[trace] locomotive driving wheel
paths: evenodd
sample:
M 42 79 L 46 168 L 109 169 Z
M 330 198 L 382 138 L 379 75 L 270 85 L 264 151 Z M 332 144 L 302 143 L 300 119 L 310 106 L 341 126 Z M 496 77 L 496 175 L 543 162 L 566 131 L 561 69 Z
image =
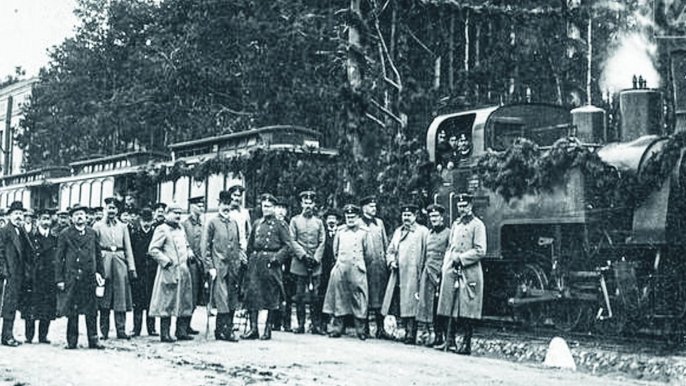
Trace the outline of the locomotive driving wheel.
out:
M 576 330 L 584 319 L 584 317 L 589 311 L 588 303 L 576 299 L 562 298 L 550 304 L 548 311 L 553 324 L 557 330 L 568 332 Z M 557 281 L 557 286 L 559 291 L 568 291 L 569 284 L 562 276 Z
M 525 264 L 516 275 L 516 285 L 515 298 L 529 298 L 535 296 L 535 292 L 546 289 L 548 284 L 548 280 L 547 276 L 541 267 L 536 264 Z M 535 303 L 514 308 L 513 315 L 515 320 L 522 323 L 527 327 L 533 327 L 539 325 L 545 318 L 547 311 L 547 307 L 544 303 L 537 304 Z

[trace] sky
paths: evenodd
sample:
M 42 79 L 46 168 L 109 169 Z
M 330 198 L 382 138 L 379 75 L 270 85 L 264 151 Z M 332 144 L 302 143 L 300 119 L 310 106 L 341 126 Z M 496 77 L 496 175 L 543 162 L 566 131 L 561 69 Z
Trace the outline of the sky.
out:
M 47 49 L 62 42 L 67 37 L 72 36 L 77 19 L 72 13 L 77 0 L 0 0 L 0 80 L 9 75 L 14 75 L 15 66 L 22 66 L 26 71 L 27 77 L 38 75 L 39 68 L 48 64 L 48 58 Z

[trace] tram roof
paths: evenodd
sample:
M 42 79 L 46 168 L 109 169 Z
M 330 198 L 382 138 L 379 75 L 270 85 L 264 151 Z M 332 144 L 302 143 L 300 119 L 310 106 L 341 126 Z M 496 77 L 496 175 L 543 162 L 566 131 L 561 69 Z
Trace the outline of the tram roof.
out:
M 226 142 L 240 138 L 253 136 L 265 133 L 288 131 L 315 137 L 320 137 L 321 133 L 315 130 L 314 130 L 300 126 L 286 125 L 273 125 L 259 128 L 216 136 L 203 138 L 195 140 L 180 142 L 169 145 L 169 148 L 173 150 L 178 149 L 220 142 Z

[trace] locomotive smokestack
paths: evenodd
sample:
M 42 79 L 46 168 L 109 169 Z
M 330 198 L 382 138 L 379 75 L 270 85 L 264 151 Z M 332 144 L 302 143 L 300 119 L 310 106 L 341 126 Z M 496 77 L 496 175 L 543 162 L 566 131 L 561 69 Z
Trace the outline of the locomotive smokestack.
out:
M 620 100 L 621 126 L 620 141 L 631 141 L 645 135 L 662 135 L 662 100 L 660 91 L 646 88 L 646 82 L 642 76 L 634 77 L 632 81 L 634 88 L 621 91 L 619 96 Z
M 674 132 L 686 131 L 686 50 L 679 50 L 671 52 L 671 65 L 674 95 L 675 117 L 675 125 Z

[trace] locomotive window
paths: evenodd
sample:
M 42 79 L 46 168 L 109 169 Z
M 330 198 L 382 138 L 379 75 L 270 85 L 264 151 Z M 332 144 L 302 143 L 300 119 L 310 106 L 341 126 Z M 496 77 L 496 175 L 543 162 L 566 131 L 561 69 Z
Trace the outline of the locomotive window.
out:
M 494 129 L 493 148 L 498 151 L 502 151 L 510 147 L 515 139 L 521 137 L 526 138 L 534 142 L 540 146 L 552 146 L 556 140 L 563 138 L 569 135 L 570 125 L 564 124 L 554 126 L 536 127 L 526 127 L 523 123 L 511 122 L 495 122 Z

